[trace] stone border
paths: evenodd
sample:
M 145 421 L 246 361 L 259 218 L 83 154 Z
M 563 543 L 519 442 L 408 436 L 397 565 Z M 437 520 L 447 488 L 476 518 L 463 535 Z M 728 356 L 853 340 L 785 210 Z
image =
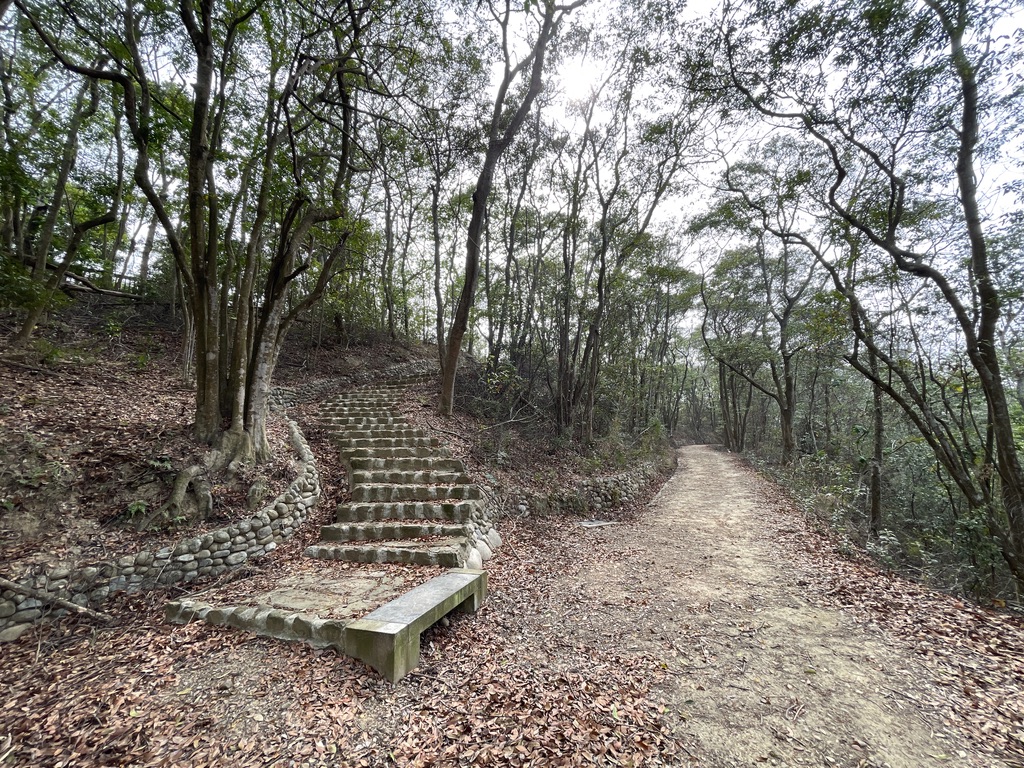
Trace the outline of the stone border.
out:
M 293 535 L 320 498 L 320 484 L 314 456 L 297 423 L 289 420 L 291 439 L 301 464 L 299 474 L 286 490 L 266 507 L 246 520 L 154 551 L 148 550 L 77 569 L 58 567 L 45 573 L 14 580 L 19 584 L 86 607 L 96 607 L 117 591 L 134 592 L 191 582 L 201 577 L 215 577 L 240 566 L 251 558 L 267 554 Z M 32 623 L 46 615 L 48 606 L 44 601 L 5 589 L 0 594 L 0 631 L 15 625 Z M 54 609 L 51 615 L 62 615 L 64 609 Z

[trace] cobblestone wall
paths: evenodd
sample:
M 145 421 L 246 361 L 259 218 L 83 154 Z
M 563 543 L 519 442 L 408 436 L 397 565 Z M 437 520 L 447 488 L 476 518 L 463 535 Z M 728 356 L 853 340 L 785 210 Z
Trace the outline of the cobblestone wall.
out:
M 544 514 L 567 514 L 592 515 L 630 504 L 639 498 L 661 472 L 657 461 L 644 462 L 633 469 L 618 474 L 589 478 L 575 487 L 555 490 L 545 495 L 514 491 L 511 495 L 516 505 L 515 511 L 519 514 L 535 513 Z
M 240 566 L 250 559 L 270 552 L 291 536 L 305 520 L 320 496 L 320 483 L 314 457 L 297 423 L 289 421 L 291 438 L 300 463 L 298 477 L 271 504 L 244 521 L 155 550 L 147 550 L 76 569 L 62 567 L 14 580 L 20 584 L 87 607 L 96 607 L 117 591 L 133 592 L 189 582 L 202 577 L 213 577 Z M 34 622 L 50 610 L 50 605 L 43 600 L 23 595 L 12 590 L 4 590 L 0 595 L 0 630 L 19 624 Z

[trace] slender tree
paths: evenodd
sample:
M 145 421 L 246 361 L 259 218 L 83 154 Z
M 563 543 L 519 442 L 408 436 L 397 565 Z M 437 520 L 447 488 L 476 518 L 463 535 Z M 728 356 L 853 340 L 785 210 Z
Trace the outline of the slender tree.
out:
M 826 237 L 810 236 L 806 218 L 775 230 L 785 242 L 798 243 L 814 253 L 849 306 L 857 343 L 847 360 L 899 404 L 931 446 L 939 462 L 972 508 L 982 510 L 1012 573 L 1024 581 L 1024 475 L 997 342 L 997 327 L 1010 298 L 994 275 L 989 229 L 993 222 L 981 205 L 978 184 L 983 156 L 996 156 L 1006 139 L 1005 128 L 1020 115 L 1016 92 L 999 92 L 1020 51 L 1000 48 L 992 29 L 1004 9 L 973 4 L 967 0 L 930 0 L 922 5 L 899 2 L 880 7 L 851 2 L 827 6 L 742 5 L 729 10 L 721 30 L 720 73 L 740 106 L 806 138 L 817 154 L 821 185 L 804 199 L 820 217 Z M 917 352 L 914 366 L 879 343 L 871 317 L 871 287 L 878 284 L 868 266 L 876 255 L 883 255 L 893 285 L 907 285 L 903 292 L 942 307 L 936 318 L 958 349 L 942 354 L 939 336 L 930 341 L 920 326 L 909 328 L 908 345 Z M 954 403 L 952 386 L 940 368 L 969 366 L 969 375 L 959 376 L 972 405 Z M 761 205 L 747 193 L 748 204 Z
M 440 410 L 443 414 L 452 415 L 456 374 L 462 346 L 475 296 L 480 267 L 480 257 L 485 216 L 497 163 L 523 126 L 541 89 L 546 57 L 564 19 L 573 10 L 583 5 L 586 0 L 578 0 L 564 6 L 548 0 L 537 4 L 527 3 L 519 10 L 513 8 L 511 0 L 505 0 L 504 5 L 488 4 L 489 12 L 500 31 L 503 71 L 494 102 L 488 128 L 487 146 L 473 194 L 473 205 L 466 240 L 466 258 L 462 288 L 452 324 L 447 336 L 442 363 Z M 516 62 L 513 58 L 513 43 L 514 25 L 520 16 L 533 23 L 535 36 L 529 51 Z M 515 93 L 515 86 L 522 78 L 524 91 L 520 94 Z

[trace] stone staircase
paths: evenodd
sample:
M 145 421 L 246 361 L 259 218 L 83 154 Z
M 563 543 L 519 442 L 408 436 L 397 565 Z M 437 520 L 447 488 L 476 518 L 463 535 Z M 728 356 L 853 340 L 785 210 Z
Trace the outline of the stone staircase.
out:
M 480 569 L 501 541 L 490 521 L 481 489 L 472 482 L 461 462 L 448 456 L 426 431 L 412 427 L 395 406 L 407 390 L 408 383 L 368 386 L 333 397 L 322 406 L 321 419 L 345 461 L 349 473 L 351 500 L 338 506 L 336 523 L 321 527 L 321 542 L 306 549 L 305 555 L 323 560 L 441 566 L 451 569 L 402 594 L 395 594 L 408 575 L 390 575 L 385 570 L 327 562 L 280 577 L 269 592 L 244 596 L 206 592 L 201 600 L 189 597 L 167 603 L 164 615 L 172 623 L 199 621 L 248 631 L 259 635 L 329 647 L 367 662 L 390 680 L 397 680 L 418 663 L 420 633 L 452 610 L 475 611 L 486 596 L 486 573 Z M 362 615 L 377 598 L 389 600 L 368 615 Z
M 307 548 L 305 555 L 322 559 L 369 563 L 394 563 L 479 568 L 501 541 L 490 523 L 481 489 L 470 480 L 461 461 L 451 458 L 426 431 L 412 426 L 396 407 L 406 390 L 407 382 L 361 388 L 332 397 L 321 409 L 321 424 L 328 429 L 349 471 L 351 501 L 338 506 L 336 523 L 321 527 L 321 543 Z

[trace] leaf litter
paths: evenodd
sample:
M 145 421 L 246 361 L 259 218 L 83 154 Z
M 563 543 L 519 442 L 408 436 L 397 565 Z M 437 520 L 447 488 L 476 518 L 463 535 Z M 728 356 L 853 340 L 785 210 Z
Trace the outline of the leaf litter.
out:
M 573 519 L 506 517 L 501 524 L 506 545 L 489 567 L 491 596 L 477 617 L 455 616 L 424 633 L 420 666 L 399 684 L 390 684 L 360 663 L 333 653 L 200 624 L 172 627 L 161 622 L 165 593 L 117 597 L 104 607 L 118 617 L 118 626 L 103 629 L 71 616 L 40 625 L 2 649 L 0 672 L 9 686 L 0 704 L 0 765 L 51 766 L 192 766 L 563 765 L 720 765 L 687 729 L 687 718 L 663 693 L 678 678 L 680 658 L 712 674 L 740 675 L 746 661 L 728 655 L 715 639 L 688 636 L 683 645 L 667 631 L 684 619 L 717 612 L 715 600 L 665 607 L 630 567 L 649 561 L 647 546 L 629 546 L 622 531 L 642 527 L 648 515 L 639 504 L 612 530 L 582 532 Z M 913 653 L 933 675 L 920 688 L 897 693 L 914 707 L 935 711 L 966 736 L 974 750 L 1011 766 L 1024 765 L 1024 630 L 1018 617 L 982 609 L 839 555 L 830 539 L 812 530 L 783 491 L 761 483 L 766 538 L 785 561 L 798 564 L 806 596 L 824 606 L 836 607 Z M 305 424 L 325 482 L 325 498 L 303 535 L 224 583 L 239 594 L 273 583 L 274 575 L 303 567 L 302 548 L 346 491 L 342 469 L 322 433 Z M 589 584 L 589 567 L 614 561 L 624 566 L 623 584 Z M 723 636 L 755 642 L 765 631 L 754 617 L 723 628 Z M 804 722 L 807 704 L 794 693 L 776 704 L 790 723 Z M 866 744 L 850 743 L 851 754 L 865 752 L 861 765 L 870 765 Z M 771 738 L 792 741 L 792 731 L 781 729 Z M 767 750 L 758 764 L 780 764 Z M 802 676 L 813 680 L 818 670 L 802 668 Z M 722 719 L 727 721 L 729 701 L 721 701 Z M 635 641 L 646 632 L 651 643 Z

